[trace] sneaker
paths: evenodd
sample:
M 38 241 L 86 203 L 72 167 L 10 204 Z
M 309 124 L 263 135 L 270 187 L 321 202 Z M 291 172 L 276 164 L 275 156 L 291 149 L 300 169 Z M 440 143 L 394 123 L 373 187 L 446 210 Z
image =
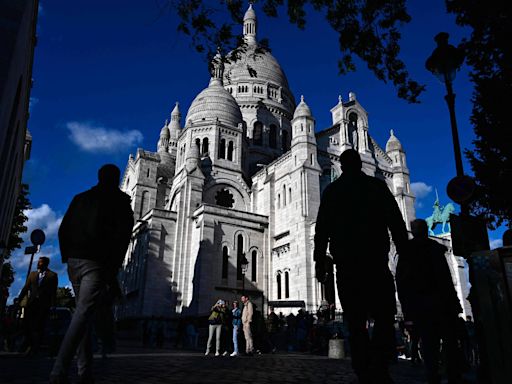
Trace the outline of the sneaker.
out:
M 238 354 L 237 352 L 234 352 L 230 354 L 231 357 L 235 357 L 239 355 Z
M 208 356 L 210 352 L 208 351 L 206 351 L 205 354 L 205 356 Z
M 228 352 L 226 351 L 221 355 L 223 356 L 227 356 L 228 354 Z
M 217 352 L 216 351 L 215 356 L 220 356 L 220 354 L 221 353 Z

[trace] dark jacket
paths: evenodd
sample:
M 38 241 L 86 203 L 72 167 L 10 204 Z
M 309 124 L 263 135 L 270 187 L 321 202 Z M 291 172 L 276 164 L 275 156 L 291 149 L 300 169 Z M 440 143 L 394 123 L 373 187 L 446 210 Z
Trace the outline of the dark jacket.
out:
M 69 258 L 88 259 L 102 262 L 108 268 L 116 271 L 121 265 L 128 247 L 134 223 L 133 214 L 130 203 L 130 197 L 118 189 L 106 189 L 96 185 L 91 189 L 75 196 L 72 201 L 62 221 L 59 231 L 59 238 L 62 261 L 66 263 Z
M 20 301 L 30 292 L 27 304 L 28 307 L 36 303 L 43 308 L 49 308 L 55 305 L 57 286 L 58 288 L 58 277 L 56 273 L 48 269 L 39 286 L 39 271 L 31 272 L 25 284 L 20 293 L 19 297 Z
M 377 271 L 388 267 L 388 255 L 390 248 L 389 229 L 398 252 L 404 247 L 408 237 L 405 224 L 395 199 L 384 181 L 361 173 L 353 175 L 343 174 L 326 188 L 323 194 L 317 218 L 315 232 L 315 248 L 314 255 L 315 261 L 324 260 L 328 242 L 330 252 L 336 263 L 346 267 L 352 267 L 357 270 L 375 267 Z
M 435 316 L 456 315 L 462 311 L 445 255 L 447 248 L 443 245 L 429 238 L 420 239 L 414 238 L 407 243 L 407 250 L 404 254 L 400 254 L 397 266 L 396 279 L 398 294 L 405 316 L 410 319 L 421 318 L 431 318 Z

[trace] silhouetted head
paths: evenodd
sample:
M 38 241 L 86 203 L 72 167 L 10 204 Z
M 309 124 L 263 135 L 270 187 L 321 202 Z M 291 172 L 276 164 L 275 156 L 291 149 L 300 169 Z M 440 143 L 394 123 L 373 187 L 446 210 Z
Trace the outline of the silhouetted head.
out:
M 120 170 L 116 165 L 112 164 L 105 164 L 99 169 L 98 174 L 98 184 L 99 186 L 111 189 L 118 188 L 120 180 Z
M 242 295 L 241 297 L 241 301 L 245 304 L 248 300 L 249 302 L 249 297 L 245 295 Z
M 422 219 L 416 219 L 411 222 L 411 231 L 413 235 L 414 238 L 427 238 L 428 236 L 428 226 L 426 221 Z
M 507 229 L 503 234 L 502 238 L 504 247 L 508 246 L 512 246 L 512 229 Z
M 345 151 L 340 155 L 340 162 L 343 173 L 350 174 L 355 174 L 361 172 L 362 164 L 361 159 L 359 153 L 355 150 L 349 149 Z
M 44 271 L 48 269 L 49 264 L 50 260 L 48 257 L 43 256 L 39 258 L 37 265 L 37 269 L 41 271 Z

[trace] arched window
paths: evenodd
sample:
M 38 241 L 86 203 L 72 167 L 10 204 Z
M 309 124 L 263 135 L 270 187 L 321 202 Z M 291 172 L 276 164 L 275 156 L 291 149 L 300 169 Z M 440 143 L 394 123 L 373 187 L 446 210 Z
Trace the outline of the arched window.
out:
M 198 138 L 196 138 L 195 142 L 199 153 L 201 153 L 201 140 Z
M 228 250 L 227 246 L 224 246 L 223 248 L 222 261 L 222 277 L 223 279 L 227 279 L 228 277 L 228 261 L 229 263 L 228 256 Z
M 225 157 L 226 144 L 226 140 L 225 139 L 221 139 L 220 141 L 218 157 L 221 159 L 224 159 Z
M 289 191 L 288 198 L 288 202 L 291 203 L 292 201 L 292 190 L 290 186 Z
M 285 277 L 285 298 L 289 298 L 289 272 L 287 271 L 284 273 Z
M 262 145 L 263 143 L 263 126 L 261 122 L 256 122 L 254 123 L 253 138 L 253 143 L 256 145 Z
M 237 237 L 237 280 L 242 280 L 243 278 L 241 263 L 244 255 L 243 252 L 243 237 L 240 233 Z
M 285 130 L 283 130 L 282 133 L 282 148 L 283 152 L 284 152 L 288 151 L 289 147 L 288 142 L 288 132 Z
M 144 191 L 142 194 L 141 199 L 139 215 L 141 217 L 148 211 L 149 203 L 149 191 Z
M 272 148 L 276 148 L 277 138 L 277 129 L 276 125 L 272 124 L 270 125 L 269 134 L 269 146 Z
M 203 155 L 207 155 L 209 151 L 209 142 L 208 138 L 204 138 L 202 144 L 202 153 Z
M 281 206 L 281 196 L 282 195 L 278 194 L 277 203 L 277 208 L 280 208 Z
M 251 266 L 251 281 L 256 282 L 257 280 L 257 251 L 255 250 L 252 251 Z
M 281 285 L 281 273 L 278 273 L 276 278 L 277 290 L 277 298 L 278 300 L 282 298 Z
M 285 207 L 287 202 L 286 199 L 286 187 L 287 186 L 283 185 L 283 207 Z
M 233 155 L 234 145 L 233 141 L 229 141 L 227 155 L 227 159 L 231 161 L 233 161 Z

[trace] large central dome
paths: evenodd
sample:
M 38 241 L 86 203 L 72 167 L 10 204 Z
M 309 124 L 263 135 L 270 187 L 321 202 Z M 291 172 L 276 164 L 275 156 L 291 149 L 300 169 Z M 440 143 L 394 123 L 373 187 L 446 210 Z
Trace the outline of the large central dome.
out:
M 279 64 L 272 54 L 258 45 L 256 38 L 257 23 L 256 16 L 251 4 L 244 17 L 243 34 L 245 46 L 242 51 L 235 54 L 237 58 L 225 64 L 223 79 L 223 84 L 235 98 L 240 105 L 244 105 L 248 103 L 256 103 L 263 101 L 264 103 L 285 111 L 291 116 L 295 107 L 295 100 L 289 88 L 288 80 Z
M 269 82 L 281 87 L 288 89 L 289 88 L 287 79 L 276 59 L 267 51 L 260 51 L 256 52 L 257 46 L 249 46 L 246 52 L 243 52 L 238 60 L 225 64 L 224 79 L 224 85 L 237 84 L 241 82 L 250 82 L 261 81 L 262 83 Z

